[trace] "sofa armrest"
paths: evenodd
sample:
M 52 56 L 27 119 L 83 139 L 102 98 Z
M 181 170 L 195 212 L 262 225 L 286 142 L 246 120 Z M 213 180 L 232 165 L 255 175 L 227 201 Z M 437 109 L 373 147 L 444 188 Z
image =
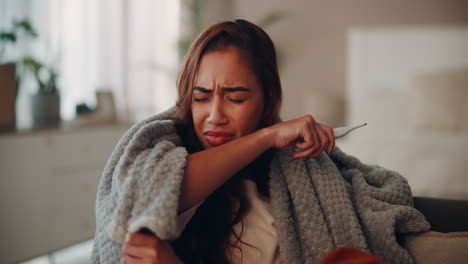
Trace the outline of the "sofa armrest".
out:
M 461 232 L 468 231 L 468 200 L 454 200 L 437 198 L 419 197 L 414 197 L 414 207 L 420 211 L 431 225 L 431 231 L 442 232 Z

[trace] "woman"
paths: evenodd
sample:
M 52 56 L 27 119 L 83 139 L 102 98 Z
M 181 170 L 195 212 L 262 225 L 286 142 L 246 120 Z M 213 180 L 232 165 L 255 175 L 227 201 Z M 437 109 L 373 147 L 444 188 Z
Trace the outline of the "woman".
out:
M 279 240 L 270 205 L 270 167 L 274 153 L 280 150 L 298 150 L 288 154 L 293 159 L 301 158 L 306 160 L 321 157 L 323 151 L 330 155 L 335 146 L 335 142 L 332 128 L 318 122 L 310 115 L 280 123 L 279 114 L 282 90 L 278 73 L 274 45 L 266 33 L 256 25 L 244 20 L 236 20 L 214 24 L 201 33 L 189 50 L 181 69 L 178 80 L 179 95 L 176 109 L 168 114 L 166 119 L 175 121 L 178 136 L 182 142 L 180 146 L 187 151 L 186 156 L 180 154 L 184 167 L 177 170 L 183 172 L 180 184 L 173 191 L 180 191 L 177 202 L 177 218 L 180 236 L 170 241 L 164 241 L 158 231 L 143 235 L 141 226 L 133 228 L 135 232 L 120 229 L 110 224 L 116 233 L 126 233 L 121 249 L 123 263 L 224 263 L 284 263 L 281 255 L 284 251 L 290 259 L 295 255 L 283 247 L 280 251 Z M 99 201 L 104 201 L 104 190 L 113 180 L 102 177 L 96 207 L 98 226 L 101 212 Z M 133 162 L 116 161 L 111 165 L 112 157 L 107 167 L 118 168 L 119 164 L 137 164 L 136 158 Z M 133 153 L 147 147 L 147 143 L 119 153 Z M 370 252 L 369 247 L 362 242 L 357 247 Z M 99 245 L 94 245 L 93 254 L 99 255 Z M 121 195 L 117 193 L 116 197 L 134 197 L 139 194 Z M 128 140 L 123 140 L 118 145 L 131 145 Z M 143 214 L 132 208 L 132 216 Z M 132 218 L 128 217 L 122 223 L 131 222 Z M 155 215 L 165 210 L 153 210 Z M 154 154 L 154 157 L 163 157 L 163 154 Z M 110 174 L 118 174 L 114 168 Z M 328 247 L 328 251 L 340 243 Z M 149 228 L 154 232 L 159 227 Z M 153 150 L 160 143 L 154 143 Z M 148 162 L 146 157 L 140 163 Z M 112 176 L 122 179 L 126 176 Z M 128 191 L 123 187 L 120 192 Z M 135 174 L 136 169 L 129 169 Z M 159 197 L 154 200 L 165 200 Z M 126 186 L 135 186 L 141 183 Z

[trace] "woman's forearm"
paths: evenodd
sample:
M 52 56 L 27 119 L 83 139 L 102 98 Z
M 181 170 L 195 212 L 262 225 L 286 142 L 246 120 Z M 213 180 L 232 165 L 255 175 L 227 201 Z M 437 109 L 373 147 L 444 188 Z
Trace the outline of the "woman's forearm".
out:
M 179 202 L 179 214 L 203 201 L 231 177 L 254 160 L 265 151 L 272 147 L 271 138 L 271 131 L 267 128 L 258 130 L 252 133 L 222 145 L 195 153 L 188 156 L 184 179 L 182 183 L 181 195 Z

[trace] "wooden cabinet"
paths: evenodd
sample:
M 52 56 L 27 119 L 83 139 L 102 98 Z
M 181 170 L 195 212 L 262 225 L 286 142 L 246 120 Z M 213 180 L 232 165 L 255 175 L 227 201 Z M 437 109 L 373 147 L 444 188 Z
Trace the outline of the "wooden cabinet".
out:
M 95 201 L 98 183 L 104 167 L 115 145 L 129 126 L 120 125 L 108 125 L 104 126 L 85 128 L 79 128 L 68 131 L 62 130 L 47 130 L 7 134 L 0 134 L 0 206 L 1 210 L 0 239 L 0 263 L 12 263 L 43 255 L 82 241 L 93 239 L 95 228 Z

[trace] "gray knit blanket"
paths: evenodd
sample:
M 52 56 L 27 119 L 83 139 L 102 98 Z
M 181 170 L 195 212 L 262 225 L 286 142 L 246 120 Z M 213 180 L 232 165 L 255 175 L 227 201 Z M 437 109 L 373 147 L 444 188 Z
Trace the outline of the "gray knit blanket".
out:
M 292 160 L 292 151 L 276 150 L 270 165 L 270 189 L 272 210 L 279 241 L 280 254 L 285 263 L 316 263 L 330 251 L 336 247 L 343 246 L 358 248 L 376 255 L 388 263 L 402 264 L 414 262 L 411 255 L 397 242 L 397 238 L 409 233 L 427 231 L 430 227 L 422 214 L 413 207 L 412 193 L 406 179 L 396 172 L 376 165 L 366 165 L 353 156 L 345 154 L 336 145 L 329 156 L 324 152 L 316 158 Z M 96 200 L 96 229 L 91 259 L 93 263 L 120 263 L 122 256 L 121 249 L 127 232 L 136 232 L 143 228 L 149 229 L 161 239 L 172 241 L 179 237 L 185 227 L 177 217 L 178 201 L 188 153 L 176 129 L 176 120 L 171 119 L 175 106 L 164 112 L 137 123 L 128 130 L 117 144 L 108 161 L 100 179 Z

